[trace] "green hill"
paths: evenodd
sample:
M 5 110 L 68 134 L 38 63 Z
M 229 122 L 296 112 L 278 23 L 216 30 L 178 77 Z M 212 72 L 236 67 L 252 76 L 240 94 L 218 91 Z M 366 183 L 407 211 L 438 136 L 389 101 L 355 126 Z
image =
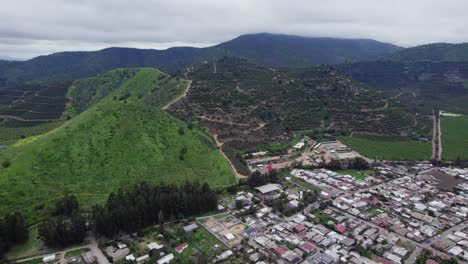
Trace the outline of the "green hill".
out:
M 161 105 L 173 98 L 172 94 L 181 93 L 188 81 L 172 79 L 154 69 L 132 69 L 130 70 L 116 70 L 88 80 L 75 82 L 74 89 L 70 92 L 74 102 L 81 102 L 80 107 L 76 106 L 75 113 L 83 112 L 50 132 L 21 140 L 0 152 L 0 160 L 11 162 L 10 166 L 0 169 L 0 215 L 10 212 L 20 210 L 25 212 L 30 223 L 40 220 L 47 211 L 48 206 L 56 199 L 67 193 L 75 193 L 86 207 L 104 199 L 108 193 L 120 187 L 131 187 L 133 183 L 141 181 L 158 182 L 162 181 L 176 183 L 186 180 L 208 181 L 212 186 L 224 186 L 235 183 L 235 179 L 228 165 L 209 136 L 195 128 L 190 129 L 182 122 L 160 109 Z M 93 94 L 94 90 L 98 94 L 108 93 L 94 104 L 83 106 L 80 94 Z M 121 75 L 120 81 L 106 87 L 102 86 L 103 80 L 113 75 Z M 102 84 L 97 89 L 92 85 L 82 84 Z M 161 97 L 169 100 L 154 100 Z

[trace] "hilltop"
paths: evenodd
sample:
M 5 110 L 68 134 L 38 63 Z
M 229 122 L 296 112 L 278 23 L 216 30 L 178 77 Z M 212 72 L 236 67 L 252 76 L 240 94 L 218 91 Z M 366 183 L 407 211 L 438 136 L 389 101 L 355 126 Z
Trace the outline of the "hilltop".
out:
M 21 210 L 26 214 L 29 223 L 37 222 L 45 215 L 50 204 L 65 194 L 76 193 L 85 207 L 104 200 L 109 192 L 115 191 L 120 187 L 126 188 L 139 181 L 178 183 L 185 180 L 208 182 L 213 188 L 236 183 L 233 174 L 211 138 L 195 126 L 189 126 L 160 109 L 162 105 L 168 102 L 184 90 L 187 84 L 186 80 L 172 78 L 154 69 L 118 69 L 93 78 L 74 82 L 69 94 L 72 98 L 72 105 L 68 112 L 73 118 L 47 133 L 23 139 L 0 152 L 0 161 L 8 160 L 11 165 L 0 168 L 0 198 L 3 202 L 0 206 L 0 214 Z
M 401 49 L 397 46 L 372 40 L 356 39 L 316 38 L 274 34 L 263 33 L 244 35 L 223 43 L 208 48 L 177 47 L 164 50 L 124 48 L 110 48 L 97 51 L 83 52 L 62 52 L 35 58 L 25 61 L 19 61 L 8 63 L 4 65 L 0 64 L 0 77 L 13 82 L 18 82 L 34 80 L 70 80 L 93 76 L 117 68 L 140 67 L 156 67 L 166 71 L 172 72 L 185 69 L 188 65 L 205 61 L 210 61 L 218 59 L 224 56 L 236 56 L 244 58 L 255 63 L 272 66 L 299 67 L 321 64 L 335 64 L 350 61 L 367 60 L 388 55 Z

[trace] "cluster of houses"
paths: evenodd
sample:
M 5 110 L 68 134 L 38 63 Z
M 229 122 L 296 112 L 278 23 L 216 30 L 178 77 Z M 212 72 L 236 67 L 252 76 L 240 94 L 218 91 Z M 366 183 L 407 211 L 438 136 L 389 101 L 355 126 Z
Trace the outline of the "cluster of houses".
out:
M 332 198 L 342 194 L 364 188 L 383 182 L 384 180 L 383 178 L 368 176 L 363 180 L 356 179 L 356 178 L 350 175 L 342 174 L 338 173 L 325 169 L 306 170 L 300 169 L 295 169 L 291 171 L 291 175 L 296 178 L 303 180 L 317 187 L 321 190 L 321 195 L 327 198 Z
M 468 197 L 464 194 L 458 194 L 453 192 L 443 191 L 436 187 L 437 182 L 432 175 L 419 175 L 414 177 L 406 176 L 392 180 L 361 192 L 348 193 L 337 198 L 333 201 L 333 205 L 337 208 L 360 218 L 371 222 L 381 227 L 386 228 L 402 236 L 407 237 L 417 242 L 422 242 L 427 241 L 442 231 L 459 224 L 466 220 L 468 208 Z
M 468 261 L 468 227 L 466 226 L 460 230 L 456 229 L 449 233 L 444 237 L 440 239 L 435 243 L 431 246 L 443 252 L 446 252 L 448 255 L 456 257 L 461 260 Z

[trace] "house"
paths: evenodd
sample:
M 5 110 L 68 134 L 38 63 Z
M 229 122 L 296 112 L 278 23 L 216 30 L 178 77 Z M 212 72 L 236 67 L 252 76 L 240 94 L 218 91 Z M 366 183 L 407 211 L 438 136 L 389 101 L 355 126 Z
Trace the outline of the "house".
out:
M 141 263 L 147 260 L 148 258 L 149 260 L 149 255 L 147 254 L 142 256 L 141 256 L 137 258 L 136 257 L 136 262 L 139 263 Z
M 152 242 L 147 245 L 147 246 L 150 250 L 154 249 L 158 250 L 163 248 L 164 246 L 165 245 L 160 245 L 156 242 Z
M 314 247 L 313 245 L 307 242 L 305 242 L 301 245 L 301 249 L 305 252 L 309 254 L 313 252 L 315 248 Z
M 294 227 L 294 231 L 297 233 L 301 233 L 301 232 L 305 231 L 305 226 L 300 224 L 299 224 Z
M 229 241 L 235 239 L 235 236 L 231 233 L 227 233 L 223 235 L 225 236 L 224 237 Z
M 287 252 L 289 251 L 286 247 L 282 246 L 278 246 L 278 247 L 274 249 L 274 251 L 278 256 L 282 256 L 283 255 Z
M 299 150 L 300 150 L 305 146 L 305 142 L 301 141 L 302 142 L 299 142 L 293 146 L 293 149 L 298 151 Z
M 189 233 L 193 232 L 194 231 L 198 228 L 198 225 L 195 223 L 193 223 L 189 225 L 183 227 L 184 232 Z
M 174 255 L 171 253 L 163 257 L 158 260 L 157 259 L 157 264 L 169 264 L 171 260 L 175 259 L 174 258 Z
M 188 243 L 186 242 L 182 244 L 177 246 L 175 249 L 180 255 L 188 246 Z
M 335 230 L 341 233 L 344 233 L 346 230 L 346 226 L 342 224 L 339 224 L 335 226 Z
M 44 263 L 47 263 L 55 260 L 56 258 L 55 254 L 51 254 L 51 255 L 44 256 L 42 260 Z
M 133 254 L 129 254 L 131 255 L 128 255 L 125 257 L 126 261 L 131 262 L 131 261 L 135 261 L 136 258 L 135 258 Z
M 268 200 L 272 200 L 278 198 L 280 195 L 281 190 L 281 186 L 278 184 L 268 184 L 254 188 L 257 190 L 257 194 L 264 199 Z

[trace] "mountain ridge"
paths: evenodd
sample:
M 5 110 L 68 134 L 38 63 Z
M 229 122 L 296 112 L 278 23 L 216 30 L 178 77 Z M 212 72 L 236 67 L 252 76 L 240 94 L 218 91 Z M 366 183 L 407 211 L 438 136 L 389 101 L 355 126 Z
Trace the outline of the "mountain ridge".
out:
M 340 63 L 350 60 L 361 60 L 386 55 L 399 49 L 396 45 L 371 40 L 353 39 L 319 38 L 264 33 L 245 35 L 213 46 L 204 48 L 182 47 L 175 47 L 163 50 L 112 47 L 96 51 L 63 52 L 39 56 L 30 60 L 10 63 L 4 65 L 0 64 L 0 77 L 12 81 L 51 80 L 68 80 L 89 77 L 117 68 L 146 67 L 156 67 L 165 71 L 173 72 L 182 69 L 196 62 L 211 61 L 226 56 L 239 56 L 255 63 L 273 66 L 295 67 L 310 66 L 318 64 L 333 64 Z M 257 45 L 260 41 L 265 45 Z M 260 56 L 254 56 L 257 52 Z M 287 43 L 288 47 L 284 47 Z

